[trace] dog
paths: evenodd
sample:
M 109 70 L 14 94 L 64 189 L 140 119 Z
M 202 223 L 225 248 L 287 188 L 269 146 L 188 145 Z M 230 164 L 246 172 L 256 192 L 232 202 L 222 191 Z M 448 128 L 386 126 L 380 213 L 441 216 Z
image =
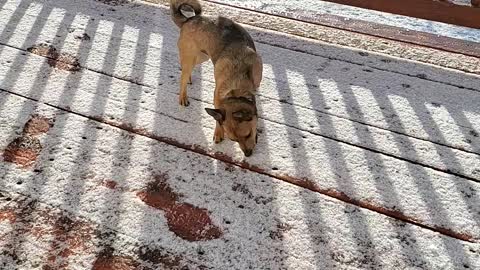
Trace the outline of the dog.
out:
M 202 16 L 202 7 L 198 0 L 170 0 L 170 7 L 171 16 L 174 22 L 180 29 L 180 35 L 177 43 L 179 52 L 181 71 L 179 102 L 181 106 L 188 106 L 187 84 L 191 82 L 191 73 L 196 65 L 200 64 L 210 59 L 214 66 L 215 91 L 214 96 L 214 108 L 206 108 L 207 113 L 215 119 L 216 125 L 213 138 L 215 143 L 223 141 L 225 135 L 231 140 L 238 143 L 245 156 L 251 156 L 256 145 L 258 137 L 257 132 L 258 117 L 255 94 L 261 83 L 263 70 L 263 60 L 257 52 L 252 38 L 243 27 L 229 19 L 220 16 L 215 18 Z

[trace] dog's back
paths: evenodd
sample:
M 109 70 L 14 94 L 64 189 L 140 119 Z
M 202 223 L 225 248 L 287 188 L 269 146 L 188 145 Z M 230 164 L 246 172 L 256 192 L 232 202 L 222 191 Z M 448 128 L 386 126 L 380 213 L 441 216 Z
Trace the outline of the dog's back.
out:
M 232 45 L 236 47 L 240 45 L 249 47 L 255 51 L 257 50 L 251 37 L 243 27 L 229 19 L 224 17 L 210 18 L 201 16 L 202 14 L 202 7 L 198 0 L 170 0 L 170 8 L 172 19 L 179 28 L 182 28 L 184 24 L 188 24 L 193 27 L 196 31 L 203 31 L 215 35 L 215 40 L 222 41 L 221 47 L 228 47 Z M 200 25 L 202 27 L 195 27 Z
M 215 20 L 215 24 L 217 28 L 217 32 L 222 34 L 221 35 L 220 39 L 223 41 L 225 46 L 235 45 L 238 44 L 245 45 L 251 48 L 256 51 L 256 49 L 253 40 L 247 31 L 243 27 L 238 24 L 227 18 L 219 17 Z

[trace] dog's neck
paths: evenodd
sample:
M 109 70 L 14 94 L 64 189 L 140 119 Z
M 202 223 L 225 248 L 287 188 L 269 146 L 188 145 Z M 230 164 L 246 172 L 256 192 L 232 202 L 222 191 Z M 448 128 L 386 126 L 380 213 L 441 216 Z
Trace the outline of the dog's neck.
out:
M 215 68 L 216 94 L 217 98 L 222 99 L 228 96 L 233 89 L 243 89 L 247 92 L 241 94 L 241 95 L 254 94 L 256 90 L 254 83 L 250 75 L 251 66 L 243 63 L 241 59 L 230 59 L 230 57 L 223 57 L 215 64 Z
M 231 77 L 219 83 L 218 92 L 219 97 L 222 99 L 232 96 L 244 96 L 255 95 L 256 89 L 254 89 L 253 83 L 247 78 Z

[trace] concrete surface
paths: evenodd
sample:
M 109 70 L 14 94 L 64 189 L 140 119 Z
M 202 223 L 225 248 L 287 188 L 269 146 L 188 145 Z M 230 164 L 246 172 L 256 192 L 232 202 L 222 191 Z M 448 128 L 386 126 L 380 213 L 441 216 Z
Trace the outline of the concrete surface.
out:
M 3 152 L 0 167 L 0 258 L 3 269 L 473 269 L 480 268 L 480 79 L 478 75 L 328 44 L 249 26 L 264 60 L 264 79 L 258 93 L 261 121 L 259 143 L 253 156 L 246 159 L 231 141 L 216 145 L 212 142 L 214 123 L 203 109 L 212 105 L 213 76 L 211 63 L 198 67 L 189 86 L 190 108 L 180 108 L 177 103 L 179 69 L 176 42 L 178 31 L 171 22 L 165 6 L 121 1 L 23 0 L 2 0 L 0 5 L 0 148 Z

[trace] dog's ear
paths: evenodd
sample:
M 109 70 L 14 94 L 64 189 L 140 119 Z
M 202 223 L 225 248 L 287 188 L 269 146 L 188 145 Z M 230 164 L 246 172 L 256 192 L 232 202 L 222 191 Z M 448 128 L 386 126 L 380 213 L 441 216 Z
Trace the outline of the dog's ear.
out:
M 213 117 L 216 121 L 221 122 L 225 120 L 224 117 L 225 119 L 224 115 L 221 110 L 217 109 L 205 108 L 207 109 L 205 109 L 208 114 Z

